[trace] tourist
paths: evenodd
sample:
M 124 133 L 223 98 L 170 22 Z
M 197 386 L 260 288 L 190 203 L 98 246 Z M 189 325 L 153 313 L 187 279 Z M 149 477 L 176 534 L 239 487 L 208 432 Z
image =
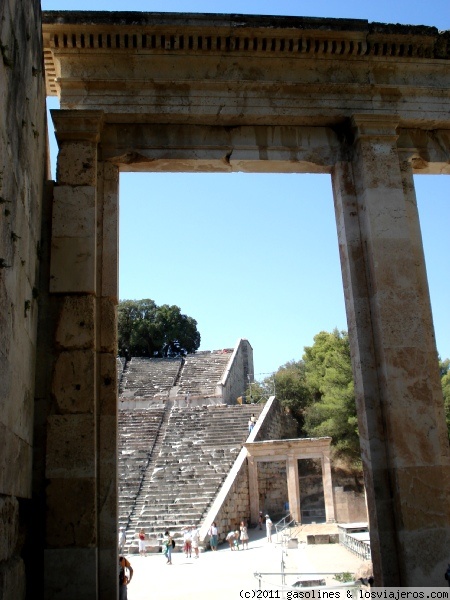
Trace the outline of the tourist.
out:
M 209 530 L 211 551 L 217 551 L 218 541 L 218 529 L 216 525 L 216 522 L 213 522 Z
M 254 426 L 254 424 L 251 419 L 251 417 L 248 421 L 248 430 L 249 434 L 250 434 Z
M 258 523 L 259 529 L 260 530 L 262 530 L 262 527 L 264 520 L 262 511 L 259 511 Z
M 171 556 L 173 547 L 172 542 L 172 538 L 168 530 L 166 530 L 164 534 L 163 543 L 163 553 L 167 560 L 166 564 L 172 565 Z
M 183 550 L 187 558 L 191 558 L 192 544 L 192 539 L 191 526 L 189 526 L 184 530 L 183 539 Z
M 124 527 L 120 527 L 119 531 L 118 544 L 118 548 L 119 554 L 123 554 L 124 548 L 126 541 L 126 536 Z
M 193 525 L 191 534 L 192 542 L 192 547 L 194 551 L 195 557 L 197 560 L 199 557 L 199 545 L 200 537 L 199 532 L 196 526 L 194 526 Z
M 449 563 L 446 571 L 444 576 L 445 578 L 448 582 L 449 588 L 450 586 L 450 563 Z
M 273 523 L 268 514 L 265 515 L 266 531 L 267 541 L 270 542 L 272 541 L 272 537 L 271 536 Z
M 226 539 L 226 540 L 229 544 L 230 550 L 232 550 L 232 552 L 235 548 L 235 539 L 236 533 L 239 534 L 239 532 L 231 531 L 227 534 Z
M 249 539 L 248 530 L 246 523 L 243 521 L 241 521 L 240 526 L 240 541 L 241 539 L 243 549 L 248 549 L 248 543 Z
M 127 600 L 127 586 L 131 581 L 133 574 L 133 569 L 129 561 L 123 556 L 119 556 L 119 600 Z
M 146 551 L 145 534 L 144 529 L 141 529 L 138 535 L 139 553 L 140 554 L 144 556 L 146 556 Z
M 253 412 L 250 419 L 250 420 L 252 423 L 252 430 L 255 425 L 257 420 L 257 419 Z

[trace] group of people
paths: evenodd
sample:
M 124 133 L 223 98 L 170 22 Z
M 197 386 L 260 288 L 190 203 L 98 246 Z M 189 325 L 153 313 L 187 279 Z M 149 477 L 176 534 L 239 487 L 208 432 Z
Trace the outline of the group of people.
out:
M 127 600 L 127 585 L 131 581 L 133 574 L 133 569 L 130 563 L 123 555 L 126 539 L 125 531 L 122 526 L 119 531 L 119 538 L 118 542 L 119 554 L 119 600 Z M 191 558 L 193 550 L 195 558 L 199 559 L 199 549 L 200 535 L 198 529 L 194 524 L 185 528 L 183 532 L 183 548 L 186 558 Z M 241 543 L 243 550 L 248 549 L 249 536 L 247 522 L 241 521 L 238 529 L 232 530 L 227 534 L 226 539 L 231 550 L 239 550 Z M 175 541 L 167 529 L 164 533 L 162 543 L 162 551 L 168 565 L 172 565 L 172 552 L 175 545 Z M 210 547 L 212 551 L 217 551 L 219 538 L 219 534 L 216 522 L 213 522 L 208 531 Z M 262 529 L 263 522 L 265 524 L 268 543 L 272 541 L 271 534 L 273 523 L 267 513 L 264 518 L 261 510 L 259 516 L 259 529 Z M 146 555 L 146 537 L 144 529 L 140 529 L 138 536 L 139 553 L 144 556 Z
M 185 554 L 186 558 L 191 558 L 192 554 L 192 549 L 194 552 L 194 557 L 198 559 L 199 557 L 199 545 L 200 537 L 198 529 L 194 524 L 185 528 L 183 532 L 183 550 Z
M 248 527 L 245 521 L 241 521 L 239 529 L 233 530 L 228 533 L 225 540 L 229 543 L 230 550 L 240 550 L 240 543 L 242 543 L 242 549 L 248 549 L 248 544 L 249 538 L 248 531 Z

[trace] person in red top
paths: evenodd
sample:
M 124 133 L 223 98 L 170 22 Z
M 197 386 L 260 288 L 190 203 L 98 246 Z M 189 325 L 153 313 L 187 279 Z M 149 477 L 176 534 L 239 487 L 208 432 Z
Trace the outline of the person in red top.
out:
M 144 529 L 141 529 L 138 536 L 139 538 L 139 553 L 145 556 L 146 554 L 145 534 Z

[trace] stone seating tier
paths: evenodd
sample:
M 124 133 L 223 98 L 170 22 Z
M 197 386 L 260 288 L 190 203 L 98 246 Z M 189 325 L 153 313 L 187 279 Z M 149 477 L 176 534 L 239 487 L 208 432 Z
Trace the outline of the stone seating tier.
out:
M 151 473 L 146 473 L 136 502 L 132 520 L 127 531 L 127 543 L 130 551 L 136 551 L 137 545 L 136 533 L 143 527 L 148 535 L 158 538 L 166 528 L 176 537 L 181 536 L 184 526 L 194 524 L 199 525 L 218 492 L 248 435 L 248 420 L 253 412 L 258 417 L 263 407 L 259 405 L 230 406 L 220 405 L 206 407 L 172 408 L 165 436 Z

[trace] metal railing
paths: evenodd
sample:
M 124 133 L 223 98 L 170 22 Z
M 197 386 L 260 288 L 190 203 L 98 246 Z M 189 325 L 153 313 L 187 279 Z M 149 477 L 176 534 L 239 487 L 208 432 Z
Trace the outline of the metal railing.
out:
M 308 573 L 304 572 L 286 572 L 255 572 L 254 576 L 258 581 L 258 589 L 273 593 L 272 595 L 264 597 L 276 598 L 278 600 L 288 600 L 293 597 L 292 594 L 295 590 L 298 594 L 300 589 L 307 593 L 317 590 L 324 592 L 329 592 L 335 590 L 341 590 L 346 592 L 345 598 L 357 598 L 358 591 L 362 586 L 361 581 L 353 581 L 345 583 L 336 582 L 336 583 L 329 582 L 324 585 L 314 585 L 302 587 L 295 584 L 290 585 L 286 583 L 286 577 L 303 577 L 307 576 L 316 581 L 336 575 L 336 573 L 332 572 Z M 280 583 L 277 583 L 275 578 L 279 578 Z

